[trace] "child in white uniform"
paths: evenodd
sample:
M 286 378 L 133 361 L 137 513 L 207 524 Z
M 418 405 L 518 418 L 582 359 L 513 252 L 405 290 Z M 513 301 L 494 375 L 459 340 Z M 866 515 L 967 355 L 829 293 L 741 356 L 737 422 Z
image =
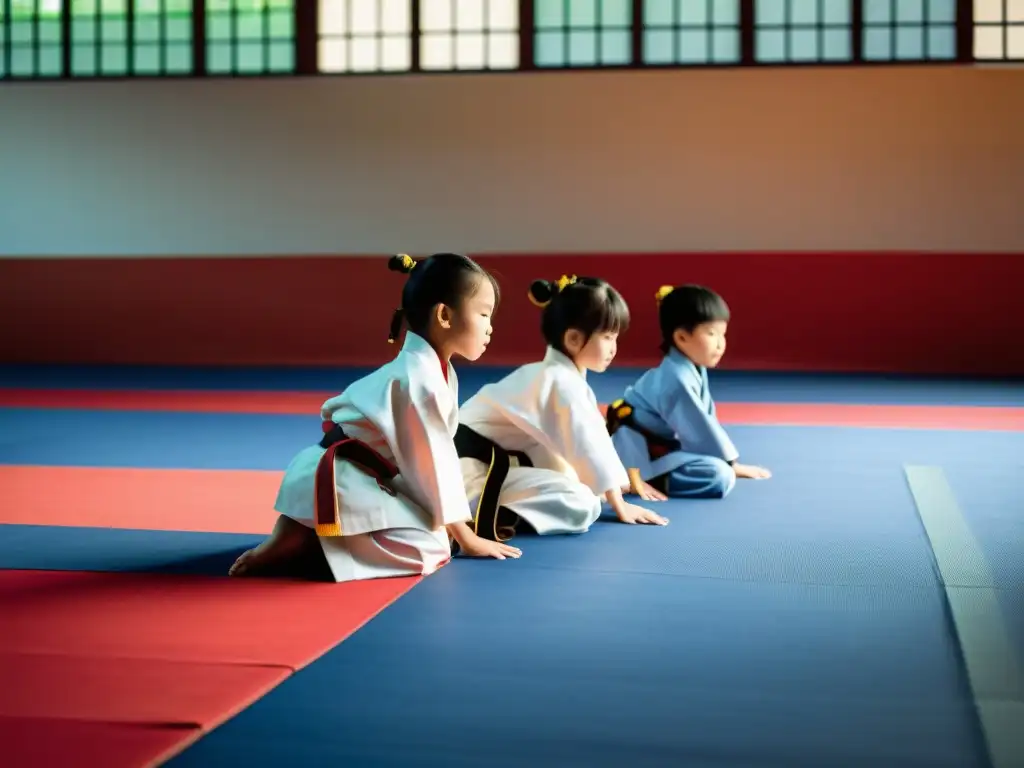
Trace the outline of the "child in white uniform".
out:
M 646 372 L 608 411 L 608 428 L 621 461 L 644 480 L 662 489 L 672 498 L 722 498 L 732 491 L 737 478 L 765 479 L 771 476 L 767 469 L 738 463 L 739 453 L 718 420 L 708 378 L 708 369 L 716 366 L 724 355 L 730 311 L 724 300 L 712 290 L 696 285 L 664 286 L 657 294 L 664 358 L 659 366 Z
M 523 520 L 538 534 L 583 533 L 599 518 L 603 497 L 623 522 L 665 524 L 667 520 L 648 510 L 624 501 L 622 491 L 629 488 L 629 478 L 612 445 L 593 390 L 586 381 L 587 371 L 604 372 L 615 356 L 618 335 L 629 326 L 629 309 L 619 293 L 603 280 L 589 278 L 564 277 L 556 283 L 537 281 L 531 286 L 530 299 L 543 309 L 541 329 L 548 348 L 542 361 L 522 366 L 497 383 L 485 385 L 461 407 L 458 446 L 467 495 L 474 510 L 474 528 L 480 536 L 507 541 Z
M 466 524 L 472 519 L 453 439 L 458 425 L 458 384 L 449 358 L 455 354 L 472 361 L 483 355 L 491 336 L 491 317 L 498 299 L 497 283 L 480 267 L 464 255 L 441 253 L 418 262 L 405 255 L 391 257 L 389 268 L 410 274 L 392 323 L 391 342 L 395 342 L 404 319 L 410 329 L 397 357 L 322 405 L 323 440 L 302 450 L 287 467 L 274 508 L 281 514 L 269 539 L 239 557 L 231 569 L 231 576 L 256 575 L 306 555 L 325 559 L 334 580 L 339 582 L 395 576 L 430 574 L 451 558 L 451 536 L 466 554 L 503 559 L 521 554 L 516 548 L 476 536 Z

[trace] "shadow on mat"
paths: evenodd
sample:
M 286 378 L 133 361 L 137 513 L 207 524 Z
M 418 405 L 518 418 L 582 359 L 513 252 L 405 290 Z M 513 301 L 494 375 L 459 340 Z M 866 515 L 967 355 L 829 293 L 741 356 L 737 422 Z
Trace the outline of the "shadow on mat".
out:
M 252 546 L 235 546 L 221 551 L 160 563 L 154 563 L 136 572 L 182 575 L 217 576 L 227 577 L 229 569 L 238 557 Z M 309 581 L 330 582 L 335 581 L 321 552 L 319 557 L 298 558 L 287 563 L 262 569 L 258 576 L 248 576 L 247 579 L 259 578 L 290 579 Z

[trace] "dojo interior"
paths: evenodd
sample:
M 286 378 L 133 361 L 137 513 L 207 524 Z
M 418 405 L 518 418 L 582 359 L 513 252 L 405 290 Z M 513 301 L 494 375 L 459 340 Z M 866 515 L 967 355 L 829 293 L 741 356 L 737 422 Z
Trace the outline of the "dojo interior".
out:
M 1024 765 L 1024 516 L 1024 312 L 1024 2 L 841 0 L 440 1 L 122 0 L 112 3 L 0 2 L 0 631 L 0 763 L 15 768 L 49 765 L 288 765 L 883 766 L 1003 766 Z M 320 435 L 319 404 L 396 353 L 386 340 L 403 279 L 385 268 L 388 254 L 469 253 L 498 278 L 503 295 L 489 352 L 475 365 L 456 361 L 463 396 L 544 354 L 539 313 L 526 296 L 531 280 L 571 274 L 605 277 L 625 296 L 633 318 L 611 371 L 589 379 L 604 404 L 660 359 L 655 293 L 662 284 L 701 283 L 721 293 L 731 308 L 728 354 L 710 379 L 721 418 L 743 456 L 774 471 L 768 482 L 742 481 L 725 500 L 664 502 L 667 529 L 629 527 L 604 518 L 582 537 L 522 537 L 519 562 L 456 559 L 430 577 L 341 584 L 226 578 L 228 565 L 270 530 L 279 478 L 292 455 Z

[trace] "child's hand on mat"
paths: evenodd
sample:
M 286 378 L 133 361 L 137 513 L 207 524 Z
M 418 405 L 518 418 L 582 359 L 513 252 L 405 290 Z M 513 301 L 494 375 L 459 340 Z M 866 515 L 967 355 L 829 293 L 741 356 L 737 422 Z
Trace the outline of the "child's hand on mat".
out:
M 636 505 L 625 503 L 617 512 L 618 517 L 621 522 L 631 524 L 644 524 L 667 525 L 669 520 L 651 511 Z
M 517 548 L 512 546 L 473 535 L 460 544 L 463 554 L 474 557 L 490 557 L 501 560 L 508 558 L 519 558 L 523 552 Z
M 767 469 L 758 466 L 738 464 L 733 467 L 737 478 L 756 479 L 767 479 L 771 477 L 771 472 Z
M 632 491 L 642 499 L 646 501 L 666 501 L 668 497 L 645 481 L 640 480 Z

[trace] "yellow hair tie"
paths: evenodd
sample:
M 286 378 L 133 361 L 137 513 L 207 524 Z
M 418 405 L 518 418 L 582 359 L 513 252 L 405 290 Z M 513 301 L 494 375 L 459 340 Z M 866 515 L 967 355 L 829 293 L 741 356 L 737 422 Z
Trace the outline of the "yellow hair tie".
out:
M 403 269 L 407 271 L 411 271 L 416 267 L 417 263 L 410 255 L 402 253 L 404 254 L 396 254 L 400 257 Z
M 656 302 L 660 305 L 664 298 L 674 291 L 674 286 L 666 285 L 658 289 L 656 296 Z
M 570 276 L 564 275 L 556 282 L 558 292 L 561 292 L 569 285 L 575 284 L 577 280 L 577 276 L 575 275 Z

